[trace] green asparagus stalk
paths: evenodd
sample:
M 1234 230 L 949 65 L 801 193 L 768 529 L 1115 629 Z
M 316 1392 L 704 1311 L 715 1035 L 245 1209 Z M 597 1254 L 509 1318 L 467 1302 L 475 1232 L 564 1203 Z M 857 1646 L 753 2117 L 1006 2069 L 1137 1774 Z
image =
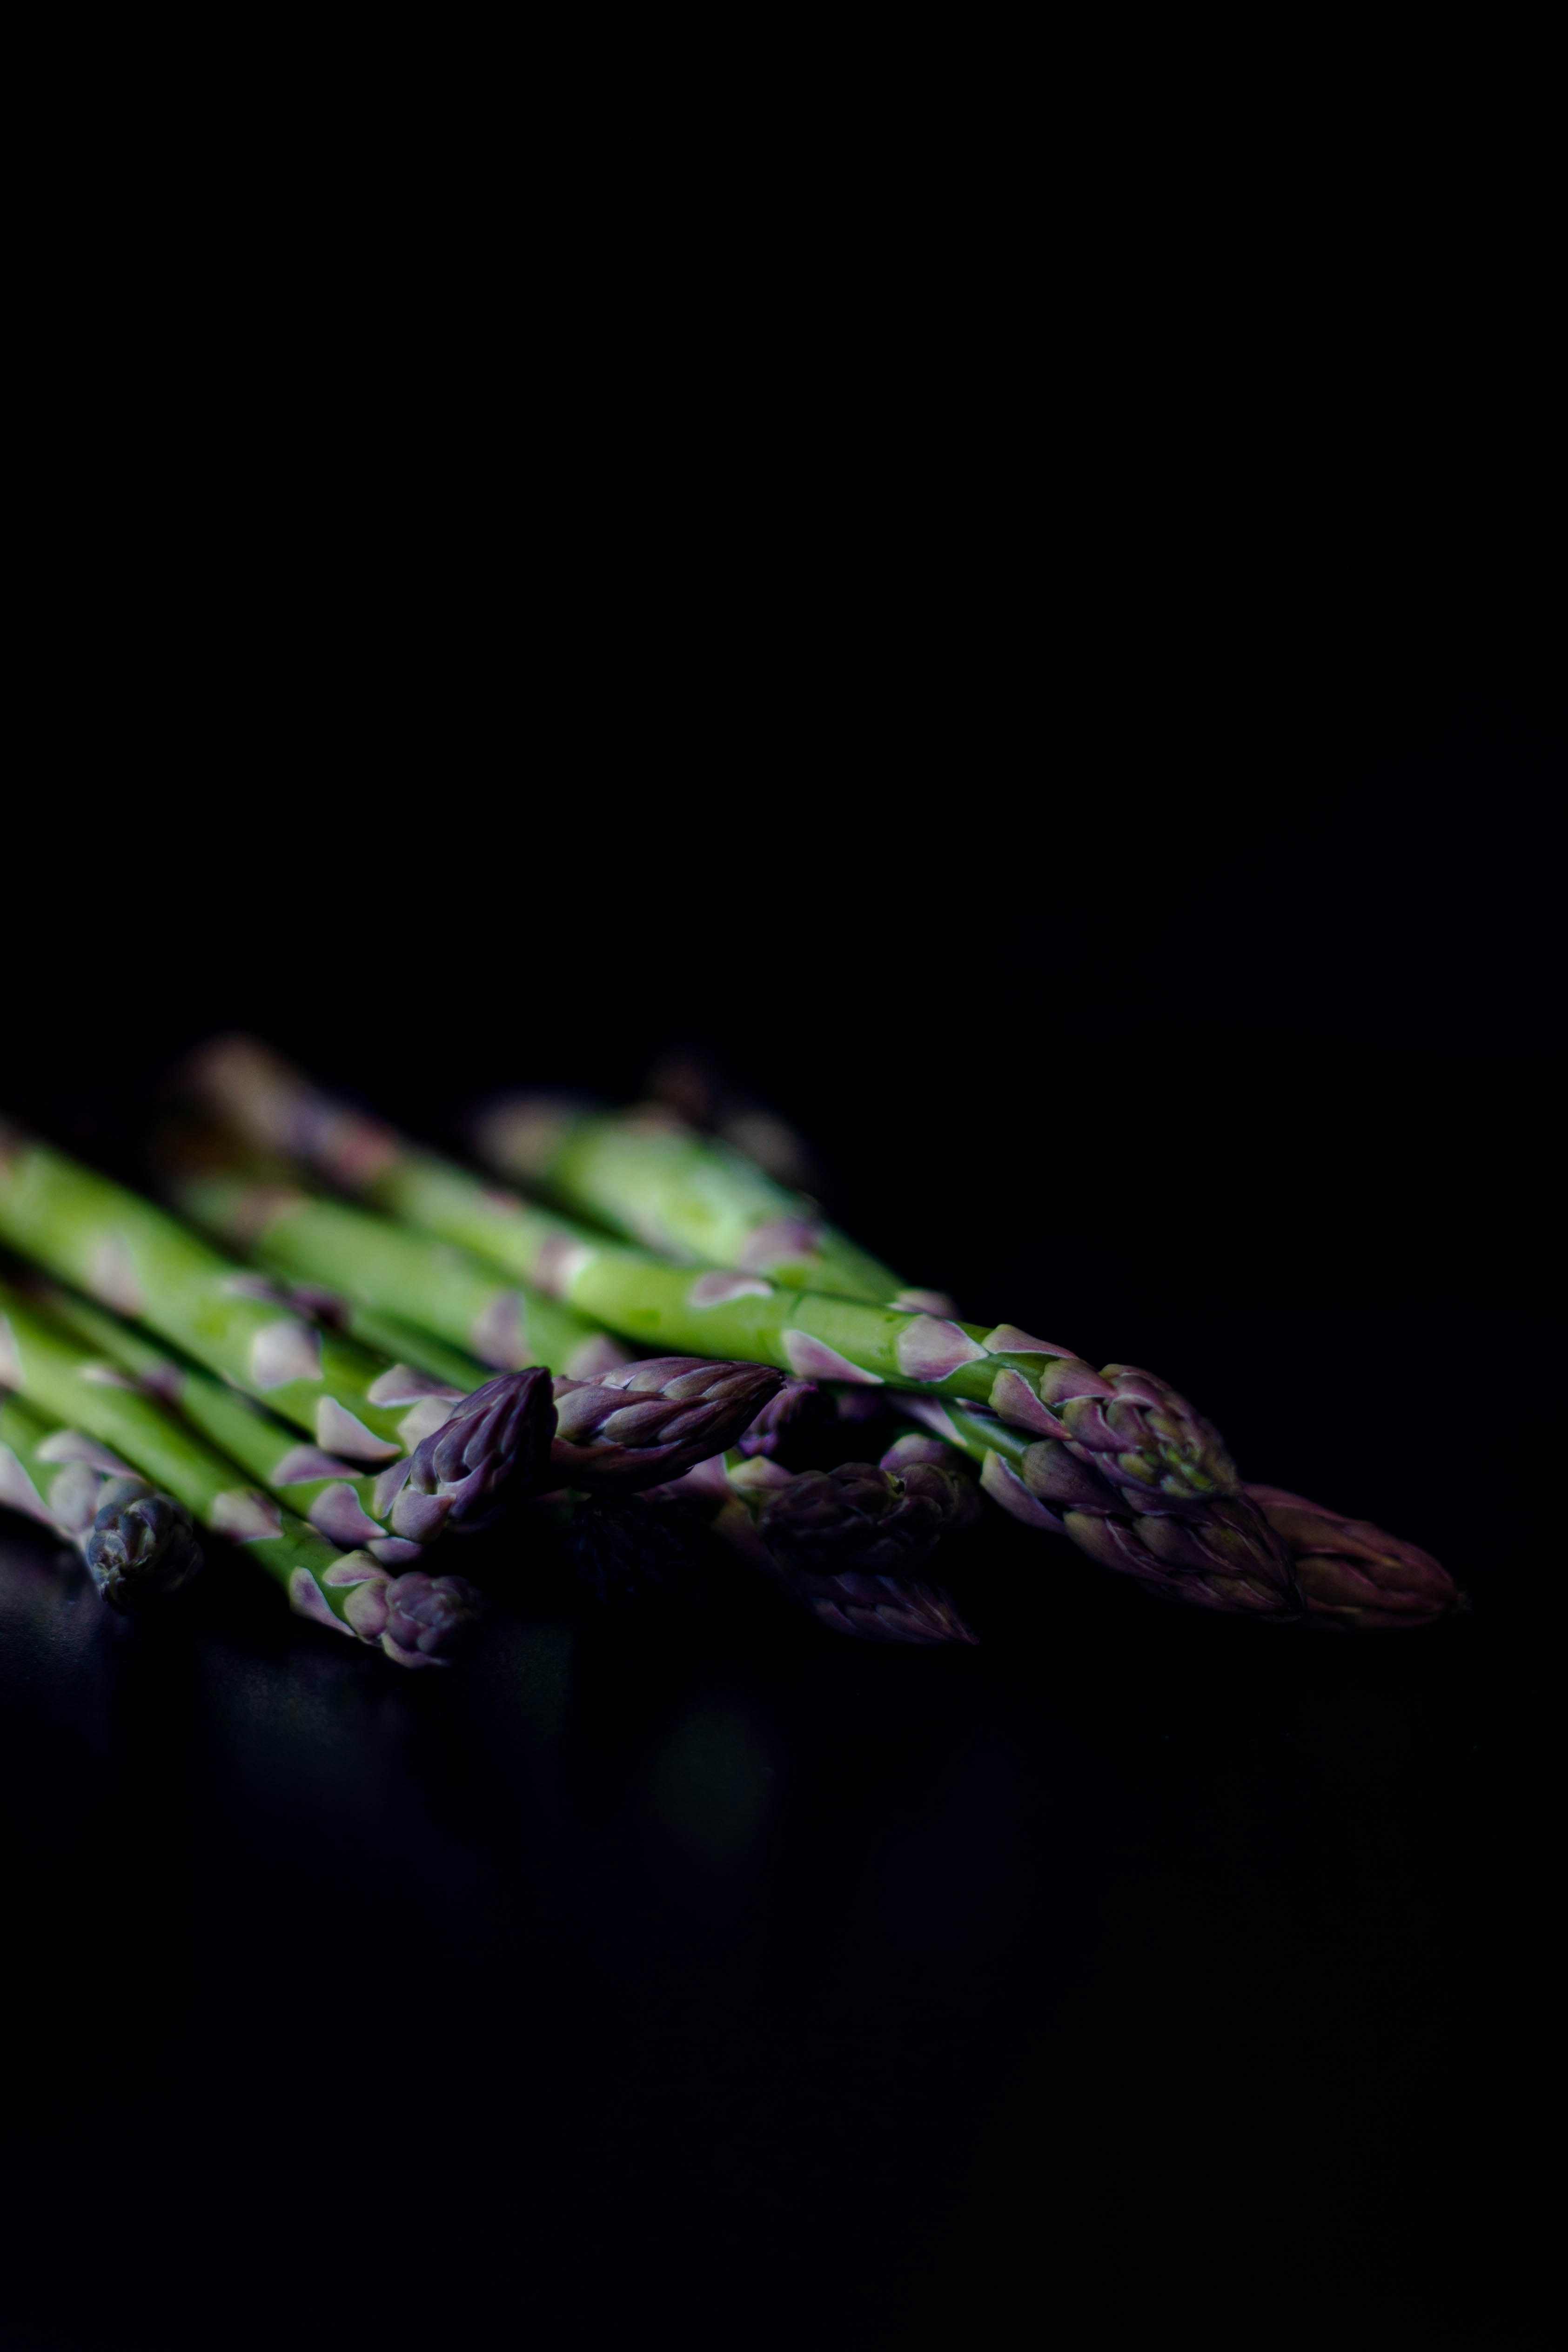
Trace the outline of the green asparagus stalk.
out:
M 473 1619 L 476 1597 L 460 1578 L 432 1579 L 416 1571 L 396 1578 L 366 1550 L 342 1552 L 268 1495 L 246 1482 L 239 1467 L 165 1407 L 137 1390 L 101 1381 L 101 1361 L 70 1335 L 54 1327 L 15 1286 L 0 1281 L 0 1381 L 53 1417 L 105 1443 L 156 1486 L 179 1501 L 196 1522 L 240 1547 L 280 1583 L 299 1614 L 380 1647 L 397 1663 L 413 1666 L 438 1663 L 457 1647 Z
M 205 1100 L 243 1122 L 243 1131 L 266 1148 L 290 1153 L 390 1215 L 459 1245 L 643 1347 L 771 1363 L 803 1379 L 879 1384 L 984 1404 L 1026 1431 L 1080 1445 L 1106 1476 L 1141 1496 L 1185 1498 L 1234 1492 L 1236 1474 L 1216 1432 L 1163 1383 L 1132 1367 L 1109 1365 L 1099 1374 L 1067 1350 L 1005 1323 L 991 1327 L 778 1286 L 757 1274 L 675 1267 L 489 1187 L 458 1165 L 406 1143 L 391 1129 L 322 1095 L 262 1048 L 230 1042 L 198 1066 L 195 1079 Z
M 334 1543 L 349 1549 L 363 1543 L 384 1565 L 409 1567 L 422 1556 L 423 1546 L 388 1531 L 388 1509 L 377 1490 L 384 1475 L 360 1472 L 307 1442 L 248 1398 L 147 1338 L 108 1311 L 56 1286 L 40 1284 L 28 1288 L 41 1310 L 101 1358 L 95 1375 L 100 1384 L 115 1385 L 115 1376 L 174 1409 L 262 1486 Z M 478 1369 L 458 1387 L 405 1368 L 405 1433 L 416 1442 L 446 1423 L 455 1404 L 484 1377 Z
M 325 1451 L 358 1465 L 381 1466 L 398 1459 L 409 1447 L 400 1425 L 405 1406 L 373 1395 L 383 1367 L 369 1353 L 285 1308 L 253 1270 L 223 1256 L 157 1207 L 39 1142 L 0 1129 L 0 1236 L 47 1270 L 118 1312 L 150 1328 L 310 1435 Z
M 562 1207 L 677 1263 L 732 1268 L 763 1276 L 787 1287 L 825 1291 L 946 1316 L 953 1311 L 943 1295 L 914 1289 L 826 1222 L 813 1201 L 779 1184 L 738 1151 L 686 1126 L 660 1105 L 617 1114 L 542 1095 L 512 1095 L 491 1103 L 476 1122 L 474 1139 L 481 1159 L 505 1177 Z
M 176 1198 L 184 1212 L 286 1278 L 338 1279 L 352 1296 L 384 1312 L 394 1303 L 443 1334 L 505 1335 L 510 1353 L 552 1350 L 556 1361 L 597 1368 L 578 1378 L 563 1371 L 552 1382 L 558 1425 L 552 1449 L 554 1474 L 565 1484 L 586 1490 L 620 1492 L 665 1481 L 739 1438 L 784 1383 L 778 1371 L 762 1365 L 670 1356 L 631 1363 L 605 1335 L 547 1297 L 500 1285 L 489 1269 L 460 1250 L 361 1210 L 229 1176 L 203 1173 L 176 1178 Z
M 453 1402 L 406 1364 L 385 1365 L 354 1342 L 307 1320 L 254 1270 L 226 1261 L 168 1214 L 43 1145 L 0 1135 L 0 1234 L 51 1271 L 126 1315 L 133 1315 L 312 1437 L 321 1457 L 358 1474 L 372 1466 L 383 1473 L 369 1488 L 361 1477 L 353 1498 L 392 1538 L 428 1542 L 442 1526 L 456 1532 L 490 1522 L 503 1495 L 521 1495 L 546 1465 L 553 1420 L 547 1380 L 531 1370 L 503 1375 L 438 1420 L 438 1405 Z M 442 1421 L 460 1417 L 462 1440 L 440 1448 Z M 482 1463 L 473 1450 L 481 1441 L 514 1449 Z M 447 1476 L 435 1468 L 437 1451 L 447 1467 L 461 1461 L 462 1474 Z M 320 1463 L 299 1476 L 332 1476 Z
M 79 1550 L 100 1595 L 120 1612 L 136 1613 L 156 1607 L 181 1591 L 203 1565 L 202 1550 L 188 1512 L 171 1496 L 156 1494 L 113 1450 L 79 1430 L 64 1427 L 0 1391 L 0 1503 L 33 1517 Z
M 409 1230 L 390 1219 L 300 1190 L 255 1181 L 247 1175 L 205 1170 L 170 1172 L 169 1194 L 183 1214 L 286 1283 L 308 1285 L 312 1300 L 328 1304 L 334 1293 L 345 1299 L 362 1334 L 383 1327 L 381 1318 L 393 1317 L 395 1327 L 420 1328 L 497 1370 L 544 1364 L 569 1377 L 584 1378 L 626 1359 L 602 1328 L 526 1284 L 501 1282 L 491 1266 L 461 1249 Z

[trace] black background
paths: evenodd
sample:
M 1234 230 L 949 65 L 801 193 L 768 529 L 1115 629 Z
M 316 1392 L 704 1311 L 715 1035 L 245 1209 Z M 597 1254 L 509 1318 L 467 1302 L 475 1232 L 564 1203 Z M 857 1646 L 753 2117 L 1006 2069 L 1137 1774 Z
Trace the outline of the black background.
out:
M 514 1591 L 471 1674 L 405 1679 L 292 1627 L 267 1592 L 213 1590 L 161 1638 L 104 1623 L 12 1521 L 2 1575 L 16 2345 L 529 2340 L 610 2325 L 766 2341 L 913 2329 L 1114 2343 L 1156 2325 L 1240 2340 L 1531 2345 L 1541 2204 L 1557 1648 L 1555 1132 L 1562 948 L 1551 830 L 1563 758 L 1559 517 L 1525 467 L 1480 486 L 1410 447 L 1399 413 L 1331 449 L 1308 422 L 1241 434 L 1256 377 L 1233 380 L 1201 433 L 1127 391 L 1101 415 L 941 401 L 804 366 L 757 399 L 757 351 L 654 401 L 597 394 L 576 416 L 419 403 L 300 368 L 242 402 L 215 369 L 148 436 L 89 404 L 37 471 L 6 591 L 5 1104 L 127 1173 L 163 1072 L 211 1026 L 242 1021 L 438 1139 L 487 1087 L 539 1080 L 628 1094 L 660 1047 L 698 1043 L 811 1135 L 843 1223 L 905 1271 L 1084 1350 L 1157 1366 L 1218 1419 L 1247 1471 L 1370 1517 L 1435 1549 L 1474 1596 L 1468 1619 L 1424 1636 L 1332 1640 L 1184 1617 L 1002 1526 L 953 1566 L 978 1651 L 879 1654 L 833 1642 L 731 1579 L 698 1608 L 596 1617 L 547 1562 Z

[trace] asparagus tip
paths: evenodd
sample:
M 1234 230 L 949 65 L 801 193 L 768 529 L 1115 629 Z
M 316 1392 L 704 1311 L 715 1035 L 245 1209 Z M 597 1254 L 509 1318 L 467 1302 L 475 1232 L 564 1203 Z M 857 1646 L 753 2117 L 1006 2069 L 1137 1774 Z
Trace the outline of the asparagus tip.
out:
M 204 1565 L 201 1546 L 188 1511 L 170 1496 L 140 1489 L 108 1497 L 98 1512 L 82 1549 L 86 1564 L 97 1590 L 108 1605 L 127 1615 L 159 1606 L 174 1597 Z

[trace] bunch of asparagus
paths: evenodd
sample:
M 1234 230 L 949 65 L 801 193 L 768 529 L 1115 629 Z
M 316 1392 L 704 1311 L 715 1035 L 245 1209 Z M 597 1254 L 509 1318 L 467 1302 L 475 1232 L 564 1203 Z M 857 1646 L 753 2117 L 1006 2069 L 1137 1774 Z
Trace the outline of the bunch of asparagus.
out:
M 194 1521 L 252 1551 L 303 1612 L 416 1665 L 455 1656 L 477 1618 L 479 1599 L 465 1579 L 425 1568 L 427 1549 L 545 1497 L 568 1513 L 578 1556 L 601 1590 L 658 1573 L 700 1517 L 833 1630 L 879 1641 L 972 1641 L 950 1595 L 915 1574 L 939 1541 L 978 1518 L 983 1498 L 1166 1596 L 1214 1610 L 1373 1626 L 1428 1622 L 1458 1604 L 1452 1580 L 1425 1552 L 1276 1488 L 1243 1486 L 1214 1426 L 1156 1376 L 1121 1363 L 1098 1368 L 1015 1325 L 964 1322 L 943 1294 L 906 1285 L 742 1150 L 657 1104 L 623 1114 L 531 1097 L 492 1104 L 475 1131 L 479 1158 L 527 1192 L 500 1188 L 323 1092 L 254 1040 L 223 1039 L 203 1051 L 188 1076 L 208 1127 L 184 1136 L 165 1167 L 172 1214 L 18 1133 L 0 1130 L 0 1237 L 26 1265 L 0 1285 L 0 1387 L 18 1392 L 0 1463 L 0 1496 L 83 1540 L 85 1492 L 46 1496 L 32 1471 L 39 1457 L 142 1487 L 96 1493 L 88 1560 L 111 1601 L 172 1591 L 191 1570 Z M 881 1423 L 877 1460 L 844 1460 Z M 140 1512 L 134 1541 L 113 1531 L 127 1508 Z

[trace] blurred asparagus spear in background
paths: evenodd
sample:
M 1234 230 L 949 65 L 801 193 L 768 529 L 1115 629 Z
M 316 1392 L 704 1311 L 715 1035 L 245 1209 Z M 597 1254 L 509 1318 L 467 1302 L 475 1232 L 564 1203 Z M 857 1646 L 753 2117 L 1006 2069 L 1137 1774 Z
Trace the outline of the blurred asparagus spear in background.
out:
M 395 1577 L 365 1549 L 343 1553 L 263 1491 L 247 1484 L 241 1468 L 169 1410 L 139 1391 L 102 1381 L 102 1360 L 41 1314 L 24 1294 L 0 1281 L 0 1381 L 56 1419 L 103 1442 L 155 1487 L 176 1499 L 197 1523 L 239 1546 L 280 1582 L 298 1613 L 372 1643 L 405 1666 L 440 1663 L 456 1650 L 473 1622 L 478 1598 L 460 1578 Z
M 1064 1349 L 1004 1323 L 990 1328 L 782 1286 L 738 1269 L 693 1275 L 488 1187 L 458 1165 L 405 1142 L 391 1129 L 323 1094 L 254 1041 L 228 1038 L 205 1050 L 190 1074 L 199 1095 L 263 1148 L 288 1152 L 394 1216 L 456 1243 L 643 1346 L 769 1362 L 803 1379 L 879 1383 L 989 1404 L 1006 1420 L 1081 1448 L 1109 1479 L 1148 1498 L 1234 1493 L 1236 1473 L 1215 1430 L 1160 1381 L 1131 1367 L 1110 1365 L 1100 1374 Z
M 189 1512 L 171 1496 L 157 1493 L 110 1448 L 80 1430 L 65 1427 L 0 1391 L 0 1502 L 46 1526 L 79 1551 L 100 1597 L 122 1613 L 140 1613 L 171 1600 L 203 1565 L 203 1555 Z
M 720 1140 L 695 1132 L 658 1107 L 617 1113 L 537 1094 L 500 1097 L 480 1114 L 473 1129 L 479 1155 L 503 1176 L 563 1208 L 678 1263 L 725 1267 L 764 1276 L 790 1288 L 818 1290 L 950 1317 L 954 1310 L 943 1293 L 913 1289 L 828 1223 L 814 1202 L 774 1182 L 743 1155 Z

